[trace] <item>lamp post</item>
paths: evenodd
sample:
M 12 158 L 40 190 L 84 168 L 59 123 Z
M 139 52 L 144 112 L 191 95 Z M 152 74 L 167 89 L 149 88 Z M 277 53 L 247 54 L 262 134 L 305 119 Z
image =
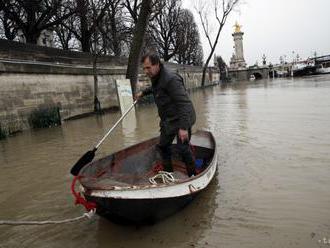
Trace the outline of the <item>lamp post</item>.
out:
M 293 50 L 292 53 L 292 59 L 291 72 L 291 77 L 293 77 L 293 70 L 295 59 L 295 55 L 294 57 L 295 52 Z
M 295 51 L 292 51 L 292 64 L 296 63 L 295 62 Z

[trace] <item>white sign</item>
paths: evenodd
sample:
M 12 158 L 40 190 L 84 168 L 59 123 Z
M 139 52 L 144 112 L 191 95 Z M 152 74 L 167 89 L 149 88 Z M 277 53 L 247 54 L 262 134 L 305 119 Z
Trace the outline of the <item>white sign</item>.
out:
M 133 99 L 131 86 L 130 81 L 129 79 L 117 79 L 116 82 L 117 93 L 119 105 L 120 105 L 120 109 L 122 114 L 133 104 Z

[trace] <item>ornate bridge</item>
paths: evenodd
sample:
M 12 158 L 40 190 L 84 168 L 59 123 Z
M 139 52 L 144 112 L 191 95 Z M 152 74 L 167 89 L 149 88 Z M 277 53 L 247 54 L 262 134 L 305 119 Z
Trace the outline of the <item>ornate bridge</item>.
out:
M 261 79 L 268 78 L 270 70 L 268 66 L 251 66 L 248 68 L 244 69 L 230 70 L 228 71 L 228 75 L 232 81 L 236 81 L 249 80 L 251 77 L 257 79 Z

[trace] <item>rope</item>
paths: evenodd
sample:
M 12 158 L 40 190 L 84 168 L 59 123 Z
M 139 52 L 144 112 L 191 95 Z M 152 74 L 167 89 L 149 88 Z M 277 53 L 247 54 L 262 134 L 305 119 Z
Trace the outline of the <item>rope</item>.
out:
M 156 179 L 161 179 L 163 183 L 169 184 L 170 183 L 174 183 L 175 181 L 175 179 L 173 173 L 174 172 L 160 171 L 156 175 L 150 178 L 149 177 L 149 182 L 154 185 L 159 184 L 156 181 Z
M 95 209 L 85 213 L 81 216 L 74 218 L 67 219 L 56 221 L 49 220 L 47 221 L 14 221 L 4 220 L 0 220 L 0 225 L 37 225 L 56 224 L 61 224 L 73 222 L 78 221 L 85 218 L 90 219 L 95 215 Z
M 95 210 L 97 206 L 96 203 L 87 201 L 84 197 L 82 197 L 80 193 L 75 191 L 75 187 L 76 181 L 83 177 L 79 176 L 75 176 L 72 182 L 71 187 L 71 191 L 73 195 L 75 198 L 75 205 L 80 204 L 84 206 L 87 211 Z

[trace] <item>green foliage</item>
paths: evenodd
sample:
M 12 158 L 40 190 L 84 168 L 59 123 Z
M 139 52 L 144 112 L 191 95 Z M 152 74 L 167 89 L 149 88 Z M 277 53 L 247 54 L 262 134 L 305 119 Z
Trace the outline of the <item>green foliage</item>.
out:
M 46 108 L 38 109 L 32 112 L 29 117 L 29 122 L 32 128 L 42 128 L 54 126 L 61 125 L 61 120 L 60 116 L 59 109 L 58 107 L 49 107 L 51 108 Z

